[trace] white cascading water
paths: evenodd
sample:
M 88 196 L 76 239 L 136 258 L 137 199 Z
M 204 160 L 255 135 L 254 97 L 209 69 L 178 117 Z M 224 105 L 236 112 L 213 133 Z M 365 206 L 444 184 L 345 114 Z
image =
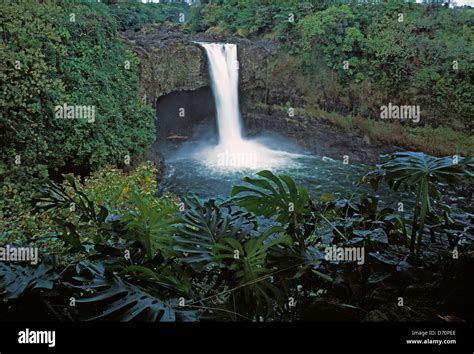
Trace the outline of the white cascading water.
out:
M 211 82 L 216 105 L 219 140 L 218 146 L 202 150 L 199 154 L 199 158 L 207 165 L 215 169 L 256 169 L 271 168 L 285 163 L 286 157 L 284 153 L 271 150 L 256 141 L 249 140 L 242 138 L 242 128 L 238 97 L 239 63 L 237 57 L 237 45 L 227 43 L 198 43 L 205 48 L 208 57 Z
M 237 48 L 236 44 L 200 43 L 206 50 L 208 56 L 212 88 L 216 104 L 220 145 L 230 147 L 241 144 L 243 140 L 242 137 L 238 97 L 239 63 L 237 57 Z

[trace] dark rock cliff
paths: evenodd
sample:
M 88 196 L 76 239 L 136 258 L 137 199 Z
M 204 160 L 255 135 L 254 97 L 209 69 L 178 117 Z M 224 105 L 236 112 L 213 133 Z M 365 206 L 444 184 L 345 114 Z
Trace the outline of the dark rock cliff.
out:
M 209 80 L 207 59 L 204 48 L 195 42 L 203 41 L 210 42 L 223 42 L 234 43 L 238 45 L 238 56 L 240 63 L 240 89 L 246 97 L 248 93 L 252 95 L 256 92 L 265 92 L 265 80 L 262 75 L 270 57 L 276 50 L 276 45 L 273 41 L 259 40 L 253 41 L 248 39 L 233 37 L 225 37 L 210 35 L 192 35 L 167 27 L 156 26 L 137 32 L 130 31 L 123 34 L 126 44 L 136 52 L 140 60 L 140 74 L 143 92 L 146 101 L 155 107 L 158 98 L 175 91 L 191 91 L 210 85 Z

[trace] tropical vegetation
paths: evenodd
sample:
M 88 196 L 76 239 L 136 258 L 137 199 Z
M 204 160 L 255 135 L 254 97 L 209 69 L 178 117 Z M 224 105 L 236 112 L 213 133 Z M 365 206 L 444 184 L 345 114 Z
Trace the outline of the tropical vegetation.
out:
M 156 321 L 288 321 L 325 319 L 327 305 L 358 321 L 375 308 L 381 292 L 391 300 L 402 293 L 416 305 L 469 317 L 464 310 L 443 302 L 448 290 L 460 285 L 453 259 L 472 259 L 474 220 L 468 197 L 454 204 L 447 193 L 473 182 L 474 158 L 461 154 L 439 157 L 419 152 L 399 151 L 387 155 L 359 182 L 359 189 L 340 192 L 310 189 L 291 177 L 266 170 L 244 178 L 224 201 L 158 192 L 158 172 L 154 164 L 143 157 L 155 139 L 154 112 L 140 92 L 138 57 L 122 43 L 120 30 L 137 31 L 149 24 L 172 23 L 183 31 L 274 39 L 286 53 L 279 52 L 268 75 L 287 78 L 288 71 L 296 74 L 297 96 L 321 110 L 348 115 L 369 126 L 382 99 L 421 105 L 426 119 L 418 129 L 464 134 L 471 126 L 473 81 L 472 10 L 427 6 L 394 0 L 362 5 L 351 2 L 220 0 L 189 6 L 184 3 L 145 4 L 114 2 L 41 2 L 32 7 L 26 2 L 2 2 L 0 57 L 2 88 L 0 124 L 0 246 L 39 248 L 40 264 L 0 261 L 0 312 L 3 318 L 69 321 L 83 320 Z M 333 247 L 364 247 L 367 259 L 363 264 L 328 261 L 326 249 Z M 66 103 L 96 107 L 93 126 L 85 119 L 58 119 L 55 107 Z M 408 201 L 394 206 L 382 202 L 381 193 L 398 199 L 402 192 Z M 420 305 L 420 296 L 405 295 L 414 289 L 438 295 Z M 473 141 L 470 134 L 461 143 L 457 140 L 448 148 L 460 150 Z

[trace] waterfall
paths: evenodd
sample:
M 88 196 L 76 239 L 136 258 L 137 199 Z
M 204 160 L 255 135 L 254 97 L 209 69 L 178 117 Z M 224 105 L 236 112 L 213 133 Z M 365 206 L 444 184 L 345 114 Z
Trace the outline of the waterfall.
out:
M 270 168 L 285 163 L 287 156 L 277 151 L 272 150 L 254 140 L 247 140 L 242 137 L 242 128 L 238 94 L 239 66 L 237 55 L 237 45 L 227 43 L 209 43 L 197 42 L 205 48 L 209 64 L 209 69 L 212 89 L 216 107 L 219 142 L 217 146 L 205 148 L 198 153 L 198 158 L 208 166 L 215 170 L 228 170 L 257 169 Z
M 241 118 L 239 108 L 238 94 L 239 64 L 237 57 L 237 45 L 226 43 L 225 44 L 217 43 L 200 43 L 205 49 L 208 57 L 211 83 L 216 105 L 217 118 L 219 137 L 219 144 L 232 149 L 233 146 L 237 146 L 243 143 L 242 135 Z

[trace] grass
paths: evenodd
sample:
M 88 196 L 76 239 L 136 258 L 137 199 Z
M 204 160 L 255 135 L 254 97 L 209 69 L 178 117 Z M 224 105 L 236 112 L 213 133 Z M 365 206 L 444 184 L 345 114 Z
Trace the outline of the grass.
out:
M 458 154 L 465 156 L 474 156 L 474 137 L 467 132 L 463 131 L 458 126 L 456 129 L 446 126 L 442 126 L 435 128 L 428 126 L 411 126 L 408 124 L 403 125 L 398 122 L 391 122 L 359 117 L 345 116 L 335 112 L 328 112 L 315 107 L 307 108 L 295 108 L 295 114 L 306 115 L 310 117 L 324 120 L 333 124 L 348 132 L 359 132 L 363 134 L 365 140 L 371 144 L 383 144 L 403 147 L 409 149 L 422 151 L 428 154 L 436 156 L 442 156 Z M 273 109 L 287 110 L 285 106 L 273 106 Z
M 318 108 L 311 108 L 309 109 L 301 109 L 302 112 L 307 112 L 310 116 L 319 118 L 330 122 L 347 131 L 352 131 L 354 128 L 354 120 L 351 115 L 345 116 L 335 112 L 329 112 L 322 110 Z
M 409 138 L 414 142 L 427 149 L 433 155 L 439 155 L 460 154 L 464 156 L 474 156 L 474 137 L 470 134 L 447 127 L 439 127 L 435 129 L 427 127 L 418 127 L 409 129 Z
M 435 128 L 429 126 L 415 127 L 408 125 L 402 125 L 397 122 L 392 123 L 370 119 L 359 118 L 355 120 L 355 126 L 363 132 L 364 136 L 368 136 L 371 141 L 400 146 L 422 151 L 433 156 L 442 156 L 458 154 L 465 156 L 474 156 L 474 138 L 463 131 L 457 130 L 450 127 L 442 126 Z

